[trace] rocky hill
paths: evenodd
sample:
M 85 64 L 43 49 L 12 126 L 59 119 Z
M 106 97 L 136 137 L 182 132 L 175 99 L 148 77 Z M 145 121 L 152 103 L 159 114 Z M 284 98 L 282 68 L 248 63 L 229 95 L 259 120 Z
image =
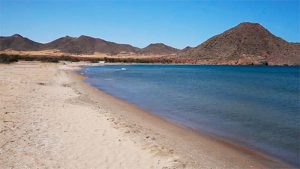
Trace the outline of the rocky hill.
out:
M 142 49 L 126 44 L 120 44 L 88 36 L 72 37 L 66 36 L 45 44 L 36 42 L 17 34 L 12 36 L 0 37 L 0 51 L 7 50 L 7 49 L 19 51 L 28 51 L 51 50 L 51 49 L 58 50 L 64 53 L 79 54 L 86 54 L 103 53 L 111 55 L 122 54 L 133 54 L 136 58 L 140 55 L 147 55 L 150 57 L 154 55 L 160 55 L 164 61 L 164 59 L 171 60 L 175 63 L 187 63 L 210 64 L 229 64 L 233 65 L 250 64 L 293 65 L 300 65 L 300 43 L 290 43 L 274 35 L 258 23 L 254 23 L 244 22 L 224 32 L 209 39 L 203 43 L 195 47 L 187 47 L 181 50 L 168 46 L 162 43 L 153 43 Z
M 8 36 L 0 36 L 0 50 L 4 50 L 9 49 L 16 50 L 31 51 L 40 50 L 43 45 L 43 44 L 35 42 L 18 34 L 14 34 L 16 35 Z
M 92 54 L 96 52 L 101 53 L 112 54 L 110 55 L 121 53 L 134 53 L 139 49 L 137 48 L 127 44 L 120 44 L 103 40 L 104 39 L 95 38 L 83 35 L 77 38 L 66 36 L 53 41 L 44 45 L 44 48 L 49 49 L 57 49 L 61 51 L 66 53 L 85 54 Z
M 178 52 L 179 52 L 179 50 L 175 48 L 168 46 L 162 43 L 153 43 L 151 44 L 146 47 L 139 50 L 138 52 L 142 54 L 151 54 L 158 55 L 167 54 L 165 55 L 170 54 L 174 54 Z
M 43 44 L 35 42 L 31 40 L 20 35 L 12 35 L 14 36 L 0 37 L 0 50 L 5 50 L 7 49 L 19 51 L 32 51 L 45 50 L 49 50 L 53 49 L 58 50 L 64 53 L 79 54 L 92 54 L 97 52 L 102 53 L 113 55 L 125 53 L 128 54 L 132 54 L 155 55 L 159 55 L 174 54 L 178 52 L 179 50 L 161 43 L 151 44 L 146 47 L 141 49 L 127 44 L 120 44 L 112 42 L 107 41 L 99 38 L 95 38 L 88 36 L 73 37 L 67 36 L 60 38 L 48 43 Z
M 184 50 L 178 54 L 178 55 L 181 60 L 185 60 L 192 61 L 197 63 L 218 64 L 287 64 L 291 65 L 296 64 L 300 64 L 300 47 L 299 43 L 290 43 L 274 35 L 267 30 L 259 24 L 255 23 L 242 23 L 224 32 L 209 39 L 203 43 L 196 47 Z

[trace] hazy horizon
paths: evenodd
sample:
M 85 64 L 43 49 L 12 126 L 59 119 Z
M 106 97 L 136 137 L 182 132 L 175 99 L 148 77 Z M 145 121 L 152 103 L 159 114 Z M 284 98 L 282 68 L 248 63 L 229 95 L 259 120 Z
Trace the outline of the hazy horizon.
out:
M 157 1 L 109 1 L 71 1 L 67 0 L 63 1 L 36 1 L 32 0 L 26 1 L 14 1 L 0 0 L 0 36 L 10 36 L 14 34 L 19 34 L 37 42 L 46 43 L 65 36 L 79 37 L 81 35 L 85 35 L 103 39 L 109 41 L 128 44 L 142 48 L 152 43 L 163 43 L 181 49 L 187 46 L 196 46 L 213 36 L 221 33 L 228 29 L 237 25 L 242 22 L 252 22 L 259 23 L 275 35 L 284 39 L 290 42 L 300 42 L 299 5 L 299 1 L 232 1 L 190 1 L 186 2 L 182 1 L 169 1 L 165 2 Z

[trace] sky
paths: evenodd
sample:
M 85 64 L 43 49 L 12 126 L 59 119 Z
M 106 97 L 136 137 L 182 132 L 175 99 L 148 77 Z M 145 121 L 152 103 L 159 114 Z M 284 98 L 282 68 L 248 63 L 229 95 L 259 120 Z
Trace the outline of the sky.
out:
M 15 34 L 19 34 L 35 41 L 45 43 L 67 35 L 77 37 L 81 35 L 87 35 L 119 43 L 125 43 L 140 47 L 144 47 L 152 43 L 163 43 L 181 49 L 187 46 L 196 46 L 213 36 L 221 33 L 228 29 L 237 25 L 242 22 L 252 22 L 259 23 L 274 34 L 290 42 L 300 42 L 300 0 L 267 0 L 263 1 L 255 0 L 241 1 L 232 1 L 226 0 L 220 1 L 193 1 L 189 0 L 173 1 L 169 0 L 161 1 L 157 0 L 147 1 L 143 0 L 139 1 L 113 0 L 109 1 L 93 0 L 0 0 L 0 36 L 9 36 Z

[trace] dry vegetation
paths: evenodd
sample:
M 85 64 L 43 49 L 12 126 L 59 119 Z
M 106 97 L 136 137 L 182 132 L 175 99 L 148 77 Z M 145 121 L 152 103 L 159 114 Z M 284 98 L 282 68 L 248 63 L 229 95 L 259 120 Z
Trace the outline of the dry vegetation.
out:
M 57 63 L 60 61 L 66 61 L 75 62 L 84 61 L 88 61 L 92 63 L 97 63 L 101 61 L 103 61 L 109 63 L 171 63 L 172 61 L 171 59 L 159 57 L 147 58 L 119 57 L 100 57 L 102 58 L 90 57 L 70 56 L 66 55 L 58 56 L 35 55 L 27 55 L 7 54 L 2 54 L 4 53 L 0 54 L 0 63 L 9 63 L 16 62 L 20 60 L 31 61 L 35 61 L 50 62 Z

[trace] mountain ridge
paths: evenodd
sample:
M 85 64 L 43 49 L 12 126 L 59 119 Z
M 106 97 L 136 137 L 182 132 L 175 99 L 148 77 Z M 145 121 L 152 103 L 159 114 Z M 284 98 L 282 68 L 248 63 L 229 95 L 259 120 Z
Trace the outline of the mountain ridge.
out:
M 99 38 L 95 38 L 90 36 L 82 35 L 78 37 L 73 37 L 67 36 L 59 38 L 48 43 L 39 43 L 17 34 L 8 37 L 0 36 L 0 52 L 9 49 L 19 51 L 35 51 L 53 49 L 58 50 L 64 53 L 77 54 L 85 54 L 102 53 L 114 56 L 119 54 L 134 55 L 162 56 L 170 59 L 175 63 L 217 64 L 243 65 L 256 64 L 287 65 L 300 65 L 300 43 L 296 42 L 288 42 L 281 38 L 276 36 L 258 23 L 243 22 L 219 34 L 212 37 L 195 47 L 187 47 L 181 50 L 172 47 L 161 43 L 152 43 L 142 49 L 128 44 L 121 44 L 104 40 Z
M 108 41 L 98 38 L 94 38 L 89 36 L 83 35 L 80 36 L 75 38 L 67 36 L 65 37 L 59 38 L 51 42 L 45 44 L 45 49 L 57 49 L 67 53 L 84 54 L 92 54 L 96 52 L 102 53 L 115 54 L 121 53 L 124 52 L 128 53 L 135 52 L 138 48 L 135 47 L 127 44 L 120 44 L 113 42 Z
M 13 34 L 15 35 L 4 37 L 5 36 L 0 36 L 0 51 L 3 50 L 10 48 L 14 49 L 15 50 L 26 50 L 24 51 L 33 50 L 39 50 L 42 46 L 44 44 L 36 42 L 29 39 L 18 34 Z
M 140 49 L 139 53 L 146 54 L 169 54 L 176 53 L 180 50 L 164 44 L 162 43 L 152 43 L 147 46 L 141 49 Z
M 0 51 L 8 49 L 20 51 L 39 50 L 43 50 L 54 49 L 59 50 L 66 53 L 75 54 L 92 54 L 96 52 L 100 53 L 104 53 L 112 55 L 120 54 L 124 53 L 131 54 L 159 54 L 157 55 L 166 54 L 170 54 L 178 52 L 179 50 L 169 46 L 162 43 L 150 44 L 144 48 L 140 48 L 127 44 L 123 44 L 107 41 L 99 38 L 95 38 L 90 36 L 83 35 L 76 37 L 67 36 L 59 38 L 47 43 L 39 43 L 31 40 L 18 34 L 15 34 L 11 36 L 0 36 Z M 154 44 L 156 47 L 152 48 Z
M 210 38 L 208 40 L 193 48 L 188 49 L 178 54 L 180 59 L 191 59 L 195 62 L 205 62 L 214 64 L 225 62 L 232 64 L 280 64 L 294 64 L 292 63 L 300 64 L 300 49 L 298 43 L 290 43 L 274 35 L 258 23 L 243 22 L 236 26 Z

